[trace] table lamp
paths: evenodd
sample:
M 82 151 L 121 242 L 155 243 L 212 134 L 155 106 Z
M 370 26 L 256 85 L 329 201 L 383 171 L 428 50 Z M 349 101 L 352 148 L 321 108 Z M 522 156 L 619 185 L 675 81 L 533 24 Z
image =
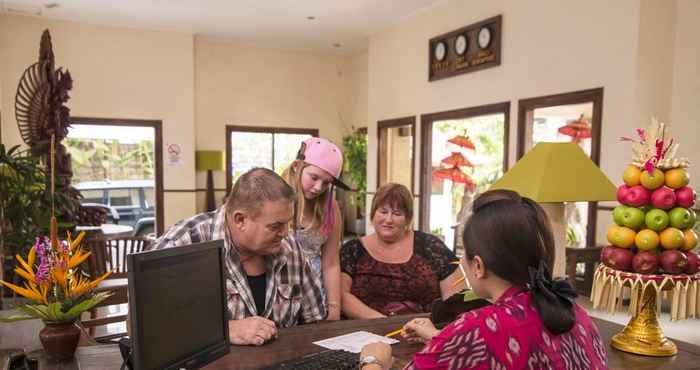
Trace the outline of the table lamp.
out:
M 206 194 L 206 210 L 209 211 L 216 209 L 216 205 L 214 193 L 213 176 L 213 171 L 220 171 L 224 170 L 224 155 L 222 151 L 214 151 L 205 150 L 201 151 L 196 151 L 196 171 L 207 171 Z
M 554 277 L 563 277 L 565 273 L 565 246 L 566 224 L 564 217 L 564 202 L 595 201 L 607 201 L 616 199 L 616 187 L 578 145 L 571 143 L 553 143 L 543 142 L 537 144 L 532 150 L 527 153 L 507 172 L 491 186 L 489 190 L 502 189 L 512 190 L 539 203 L 547 214 L 552 226 L 556 253 L 554 267 L 552 273 Z

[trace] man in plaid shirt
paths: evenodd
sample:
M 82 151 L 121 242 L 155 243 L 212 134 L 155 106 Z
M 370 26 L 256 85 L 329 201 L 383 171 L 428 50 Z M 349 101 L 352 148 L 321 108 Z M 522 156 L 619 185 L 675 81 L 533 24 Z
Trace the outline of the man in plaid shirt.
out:
M 260 345 L 277 336 L 277 327 L 288 327 L 301 323 L 307 323 L 326 319 L 327 311 L 323 303 L 320 280 L 315 278 L 295 241 L 288 233 L 288 225 L 293 217 L 294 192 L 284 180 L 271 170 L 256 167 L 242 175 L 236 182 L 225 205 L 214 211 L 200 214 L 176 224 L 157 240 L 153 248 L 160 249 L 219 239 L 224 239 L 225 275 L 227 303 L 230 314 L 229 328 L 231 343 L 239 345 Z

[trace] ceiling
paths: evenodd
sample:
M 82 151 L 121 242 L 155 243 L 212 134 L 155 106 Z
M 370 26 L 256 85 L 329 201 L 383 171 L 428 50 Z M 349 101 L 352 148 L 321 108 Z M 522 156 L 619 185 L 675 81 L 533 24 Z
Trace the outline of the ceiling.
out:
M 444 0 L 190 0 L 0 0 L 0 13 L 24 15 L 85 23 L 154 30 L 182 32 L 196 35 L 229 39 L 253 43 L 260 46 L 287 49 L 298 49 L 348 54 L 367 49 L 367 37 L 386 28 L 403 19 Z

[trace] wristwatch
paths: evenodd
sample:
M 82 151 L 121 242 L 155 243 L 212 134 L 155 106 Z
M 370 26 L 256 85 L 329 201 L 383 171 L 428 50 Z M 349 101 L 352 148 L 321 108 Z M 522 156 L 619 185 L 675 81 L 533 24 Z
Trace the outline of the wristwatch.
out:
M 376 364 L 383 368 L 383 366 L 379 360 L 374 356 L 372 355 L 367 355 L 369 356 L 362 357 L 359 362 L 359 369 L 362 370 L 364 366 L 372 364 Z

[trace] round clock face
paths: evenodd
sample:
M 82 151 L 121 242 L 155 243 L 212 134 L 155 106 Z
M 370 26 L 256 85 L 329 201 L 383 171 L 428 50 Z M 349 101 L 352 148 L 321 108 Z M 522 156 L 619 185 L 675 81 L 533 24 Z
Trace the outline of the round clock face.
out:
M 461 56 L 464 55 L 467 50 L 468 43 L 467 38 L 465 35 L 460 35 L 455 39 L 454 46 L 454 47 L 456 54 Z
M 479 30 L 478 35 L 478 42 L 480 49 L 484 49 L 488 48 L 492 40 L 492 35 L 491 31 L 488 27 L 484 27 Z
M 447 50 L 446 44 L 442 41 L 440 41 L 435 45 L 434 50 L 434 58 L 438 61 L 443 61 L 445 58 Z

